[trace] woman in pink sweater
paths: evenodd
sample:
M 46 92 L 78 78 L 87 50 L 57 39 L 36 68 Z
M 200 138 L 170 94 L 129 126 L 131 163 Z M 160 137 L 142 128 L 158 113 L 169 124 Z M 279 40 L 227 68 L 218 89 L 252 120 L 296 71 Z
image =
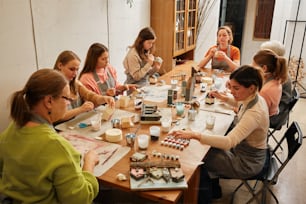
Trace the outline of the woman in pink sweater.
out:
M 282 93 L 282 84 L 287 81 L 288 73 L 288 69 L 286 61 L 284 57 L 279 56 L 271 50 L 267 49 L 258 51 L 253 58 L 253 65 L 262 68 L 264 72 L 264 84 L 260 92 L 260 94 L 265 100 L 268 106 L 269 112 L 269 116 L 277 115 L 279 111 L 279 105 Z

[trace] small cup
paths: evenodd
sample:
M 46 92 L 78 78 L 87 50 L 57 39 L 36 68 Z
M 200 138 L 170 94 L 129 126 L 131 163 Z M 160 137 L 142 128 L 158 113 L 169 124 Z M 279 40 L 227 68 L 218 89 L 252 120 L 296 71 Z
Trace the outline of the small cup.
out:
M 188 120 L 190 121 L 194 121 L 196 116 L 197 111 L 193 109 L 190 109 L 188 112 Z
M 143 103 L 141 99 L 135 99 L 134 102 L 134 106 L 135 110 L 141 110 L 142 106 L 142 102 Z
M 157 141 L 159 139 L 160 135 L 160 127 L 158 126 L 151 126 L 150 128 L 150 132 L 151 140 L 153 141 Z
M 167 119 L 169 120 L 162 120 L 161 123 L 161 131 L 165 133 L 169 132 L 171 127 L 171 121 L 172 123 L 171 119 Z
M 209 129 L 213 129 L 214 128 L 215 120 L 215 116 L 210 114 L 206 119 L 206 128 Z
M 218 77 L 216 77 L 214 81 L 214 88 L 218 90 L 222 87 L 222 79 Z
M 101 128 L 101 116 L 102 115 L 98 114 L 92 118 L 91 121 L 92 130 L 95 131 L 99 131 Z
M 183 102 L 177 102 L 175 106 L 176 106 L 176 112 L 177 116 L 182 116 L 184 113 L 185 106 Z
M 172 79 L 171 82 L 171 89 L 176 89 L 177 88 L 178 80 L 174 79 Z
M 137 136 L 138 148 L 141 150 L 146 150 L 148 148 L 149 142 L 149 136 L 145 134 L 141 134 Z
M 113 119 L 111 120 L 112 126 L 113 128 L 117 128 L 120 129 L 121 127 L 121 120 L 119 119 Z
M 129 96 L 126 96 L 122 95 L 122 97 L 121 95 L 119 99 L 120 103 L 120 108 L 124 108 L 128 107 L 129 101 L 130 100 Z
M 131 147 L 132 149 L 134 146 L 136 136 L 135 133 L 128 133 L 125 135 L 126 139 L 127 146 Z

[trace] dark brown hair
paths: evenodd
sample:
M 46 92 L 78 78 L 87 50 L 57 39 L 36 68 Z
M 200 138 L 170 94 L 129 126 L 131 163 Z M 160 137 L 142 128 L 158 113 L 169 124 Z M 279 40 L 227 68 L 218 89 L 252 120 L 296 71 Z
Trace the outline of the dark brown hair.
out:
M 50 69 L 40 69 L 32 74 L 25 85 L 23 89 L 14 93 L 11 98 L 11 104 L 10 115 L 12 119 L 16 122 L 17 126 L 21 127 L 25 125 L 29 121 L 31 120 L 32 115 L 31 111 L 44 97 L 49 95 L 55 98 L 59 97 L 67 83 L 67 81 L 63 75 L 57 71 Z
M 236 69 L 231 73 L 230 78 L 236 81 L 241 85 L 247 88 L 248 88 L 252 85 L 253 85 L 260 91 L 263 85 L 263 71 L 260 69 L 256 68 L 252 66 L 246 65 L 244 65 Z
M 60 71 L 59 67 L 58 66 L 60 62 L 63 65 L 65 65 L 71 61 L 76 59 L 77 60 L 80 62 L 81 61 L 79 57 L 73 52 L 68 50 L 61 52 L 57 58 L 55 63 L 53 69 Z M 69 82 L 70 90 L 73 94 L 76 94 L 77 92 L 75 82 L 76 77 Z
M 94 43 L 89 47 L 86 58 L 83 69 L 82 70 L 79 76 L 79 78 L 83 75 L 81 74 L 87 73 L 94 72 L 96 68 L 98 58 L 105 52 L 108 52 L 108 48 L 104 45 L 100 43 Z
M 154 31 L 151 27 L 144 27 L 139 33 L 132 47 L 134 47 L 141 58 L 144 59 L 146 58 L 145 54 L 148 52 L 150 52 L 152 55 L 155 51 L 155 44 L 149 49 L 151 50 L 144 50 L 143 43 L 147 40 L 152 40 L 156 39 L 156 35 Z

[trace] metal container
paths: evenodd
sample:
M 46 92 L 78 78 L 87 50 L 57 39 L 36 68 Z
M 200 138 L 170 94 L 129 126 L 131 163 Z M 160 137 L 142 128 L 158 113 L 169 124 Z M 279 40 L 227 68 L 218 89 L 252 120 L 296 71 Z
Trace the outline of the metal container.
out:
M 113 119 L 111 120 L 112 126 L 113 128 L 117 128 L 120 129 L 121 127 L 121 120 L 119 119 Z
M 132 147 L 134 147 L 136 135 L 135 133 L 128 133 L 125 135 L 126 139 L 127 146 Z

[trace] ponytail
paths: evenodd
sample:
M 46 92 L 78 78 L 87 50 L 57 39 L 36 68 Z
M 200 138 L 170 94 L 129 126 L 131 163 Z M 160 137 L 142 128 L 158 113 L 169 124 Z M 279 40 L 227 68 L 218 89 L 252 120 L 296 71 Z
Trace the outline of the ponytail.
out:
M 31 114 L 30 109 L 25 99 L 25 95 L 24 90 L 20 90 L 22 91 L 18 91 L 13 94 L 11 100 L 11 106 L 10 115 L 12 119 L 16 122 L 17 126 L 22 127 L 27 122 L 31 119 Z

